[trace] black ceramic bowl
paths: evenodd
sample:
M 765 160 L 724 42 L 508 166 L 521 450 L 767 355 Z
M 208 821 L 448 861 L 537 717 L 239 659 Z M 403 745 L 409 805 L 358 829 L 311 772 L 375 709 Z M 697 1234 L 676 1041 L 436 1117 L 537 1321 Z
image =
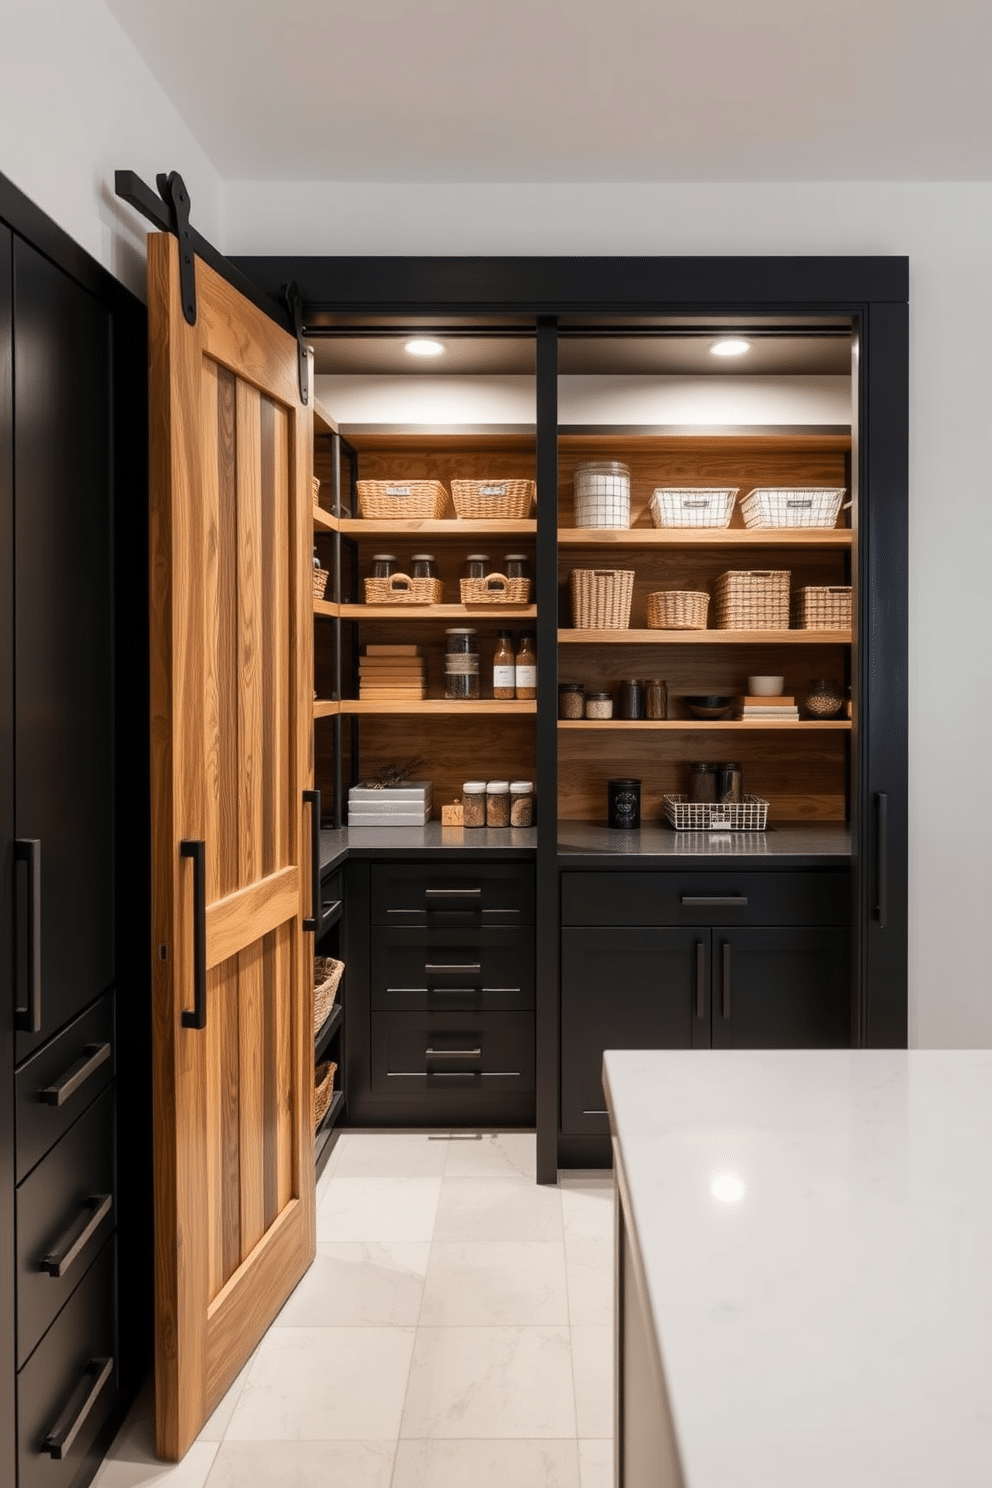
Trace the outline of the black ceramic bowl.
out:
M 727 716 L 733 707 L 734 700 L 732 696 L 714 695 L 700 695 L 696 696 L 685 696 L 683 700 L 689 713 L 694 717 L 702 719 L 718 719 Z

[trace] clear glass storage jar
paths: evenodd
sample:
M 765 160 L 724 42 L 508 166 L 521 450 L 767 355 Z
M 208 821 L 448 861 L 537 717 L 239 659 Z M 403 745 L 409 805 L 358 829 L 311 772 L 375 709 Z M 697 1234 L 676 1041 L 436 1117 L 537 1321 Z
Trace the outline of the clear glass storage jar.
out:
M 489 781 L 486 786 L 486 826 L 492 828 L 502 828 L 510 825 L 510 787 L 508 781 Z
M 372 561 L 372 577 L 376 579 L 389 579 L 396 570 L 397 556 L 387 553 L 373 554 Z
M 480 695 L 479 676 L 479 653 L 478 632 L 473 628 L 453 628 L 447 630 L 444 667 L 445 683 L 445 698 L 449 700 L 467 700 L 478 699 Z
M 464 577 L 468 579 L 484 579 L 489 571 L 490 560 L 489 555 L 481 554 L 471 554 L 466 557 Z
M 463 785 L 462 796 L 463 818 L 463 826 L 467 828 L 483 828 L 486 824 L 486 781 L 465 781 Z
M 584 715 L 585 697 L 583 684 L 571 682 L 559 684 L 558 693 L 558 718 L 566 720 L 575 720 L 582 719 Z
M 411 577 L 415 579 L 437 579 L 437 568 L 435 555 L 426 553 L 413 555 L 411 559 L 412 568 Z
M 533 781 L 512 781 L 509 788 L 510 796 L 510 825 L 514 827 L 525 828 L 533 825 L 533 808 L 534 804 L 533 787 Z
M 604 720 L 613 718 L 613 702 L 611 693 L 604 691 L 592 691 L 585 694 L 585 718 L 593 720 Z

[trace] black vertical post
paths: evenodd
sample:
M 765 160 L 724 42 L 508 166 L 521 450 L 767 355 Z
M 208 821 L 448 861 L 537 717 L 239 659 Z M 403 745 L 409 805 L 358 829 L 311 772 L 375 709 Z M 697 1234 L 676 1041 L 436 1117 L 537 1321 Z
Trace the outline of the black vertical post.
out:
M 335 830 L 342 826 L 342 734 L 340 712 L 333 718 L 332 737 L 334 765 L 332 821 Z M 339 520 L 341 511 L 341 477 L 342 443 L 340 435 L 335 432 L 332 436 L 332 514 Z M 339 615 L 333 622 L 334 680 L 333 698 L 339 702 L 343 696 L 341 622 Z M 336 605 L 340 606 L 342 597 L 341 533 L 337 529 L 334 534 L 333 555 L 333 594 Z
M 13 1023 L 14 989 L 11 984 L 12 964 L 13 847 L 14 829 L 13 790 L 13 384 L 12 353 L 12 236 L 0 223 L 0 1104 L 0 1269 L 0 1479 L 13 1484 L 16 1478 L 15 1369 L 15 1241 Z
M 559 892 L 557 854 L 557 793 L 558 568 L 557 551 L 558 477 L 558 320 L 542 317 L 538 321 L 536 351 L 537 598 L 537 646 L 539 662 L 537 725 L 538 839 L 536 871 L 537 985 L 536 1008 L 536 1089 L 537 1179 L 541 1184 L 557 1182 L 559 1107 Z

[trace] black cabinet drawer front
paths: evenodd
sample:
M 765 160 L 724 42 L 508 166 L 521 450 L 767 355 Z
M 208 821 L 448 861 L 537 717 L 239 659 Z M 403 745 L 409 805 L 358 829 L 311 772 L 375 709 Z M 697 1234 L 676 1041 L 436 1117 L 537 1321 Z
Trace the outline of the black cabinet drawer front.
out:
M 19 1183 L 115 1076 L 113 994 L 109 994 L 68 1026 L 59 1036 L 25 1063 L 16 1075 L 16 1139 L 17 1179 Z
M 115 1239 L 110 1239 L 18 1376 L 19 1457 L 19 1488 L 69 1488 L 97 1466 L 92 1446 L 116 1401 L 117 1385 L 115 1355 Z
M 22 1365 L 77 1285 L 115 1226 L 113 1125 L 115 1092 L 111 1087 L 102 1094 L 27 1177 L 17 1192 L 17 1289 L 18 1365 Z
M 399 1096 L 414 1090 L 443 1098 L 447 1092 L 464 1099 L 466 1092 L 476 1091 L 482 1098 L 501 1093 L 525 1093 L 534 1090 L 534 1015 L 522 1012 L 452 1013 L 376 1012 L 372 1014 L 372 1088 L 377 1094 Z
M 846 924 L 850 919 L 850 874 L 844 869 L 804 869 L 793 872 L 641 872 L 587 873 L 567 872 L 562 875 L 562 923 L 566 925 L 710 925 L 716 923 L 761 925 Z
M 482 864 L 468 861 L 438 865 L 417 863 L 372 866 L 372 922 L 388 924 L 453 926 L 534 923 L 534 869 L 530 863 Z
M 378 1008 L 481 1011 L 522 1009 L 534 1006 L 534 932 L 529 926 L 512 929 L 473 929 L 460 932 L 450 929 L 391 929 L 374 934 L 372 952 L 372 1006 Z

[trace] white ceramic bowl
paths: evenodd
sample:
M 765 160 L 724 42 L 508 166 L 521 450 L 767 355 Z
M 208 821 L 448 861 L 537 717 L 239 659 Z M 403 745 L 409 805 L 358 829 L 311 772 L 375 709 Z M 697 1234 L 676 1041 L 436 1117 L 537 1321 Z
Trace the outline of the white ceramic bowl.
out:
M 770 696 L 783 694 L 784 686 L 784 676 L 759 675 L 747 677 L 748 694 L 754 696 Z

